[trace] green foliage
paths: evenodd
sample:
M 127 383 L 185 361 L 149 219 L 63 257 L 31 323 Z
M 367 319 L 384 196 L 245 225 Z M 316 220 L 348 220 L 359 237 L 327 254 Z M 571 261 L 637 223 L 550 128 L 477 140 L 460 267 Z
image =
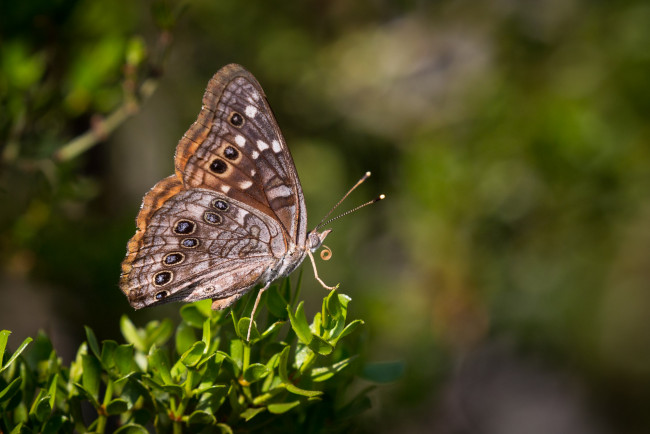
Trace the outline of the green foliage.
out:
M 364 322 L 359 319 L 347 323 L 347 308 L 350 298 L 333 290 L 324 298 L 321 311 L 308 324 L 302 301 L 294 308 L 288 278 L 283 285 L 271 287 L 264 295 L 264 303 L 269 307 L 267 320 L 261 328 L 254 322 L 250 342 L 246 338 L 254 292 L 245 297 L 229 311 L 211 311 L 209 300 L 183 305 L 180 310 L 182 320 L 175 330 L 171 320 L 153 321 L 139 329 L 124 315 L 119 323 L 126 343 L 107 340 L 100 343 L 90 327 L 85 328 L 87 338 L 69 367 L 62 365 L 47 337 L 40 335 L 29 351 L 23 354 L 31 339 L 26 339 L 10 357 L 0 359 L 0 432 L 105 432 L 113 427 L 123 433 L 147 432 L 146 426 L 160 432 L 232 432 L 239 430 L 273 432 L 319 432 L 325 426 L 334 431 L 343 430 L 350 422 L 350 418 L 369 407 L 367 389 L 352 399 L 345 395 L 357 371 L 361 370 L 357 353 L 340 341 Z M 381 369 L 365 367 L 380 381 L 395 368 Z M 1 331 L 0 336 L 0 357 L 4 354 L 10 331 Z M 95 417 L 87 418 L 89 408 L 94 409 Z

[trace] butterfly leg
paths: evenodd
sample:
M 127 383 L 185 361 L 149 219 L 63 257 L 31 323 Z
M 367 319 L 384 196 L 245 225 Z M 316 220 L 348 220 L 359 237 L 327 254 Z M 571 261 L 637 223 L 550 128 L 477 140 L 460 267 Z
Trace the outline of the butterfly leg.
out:
M 307 252 L 313 267 L 314 273 L 316 279 L 325 289 L 332 290 L 336 289 L 339 287 L 339 283 L 335 286 L 329 286 L 327 285 L 319 278 L 315 261 L 312 254 L 310 250 L 307 250 Z
M 257 295 L 253 309 L 251 313 L 251 314 L 247 335 L 247 341 L 250 341 L 250 337 L 253 321 L 254 323 L 254 317 L 260 301 L 262 295 L 265 291 L 269 287 L 271 282 L 267 282 L 265 286 L 261 288 Z

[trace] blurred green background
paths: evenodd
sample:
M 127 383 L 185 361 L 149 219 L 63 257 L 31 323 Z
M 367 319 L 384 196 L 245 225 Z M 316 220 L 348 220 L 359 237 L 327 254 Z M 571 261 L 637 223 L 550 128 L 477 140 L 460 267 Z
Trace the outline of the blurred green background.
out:
M 0 138 L 2 157 L 0 193 L 0 328 L 13 330 L 11 345 L 43 328 L 67 362 L 84 338 L 83 323 L 94 328 L 100 339 L 119 339 L 118 318 L 126 312 L 140 325 L 150 318 L 177 317 L 178 304 L 134 313 L 118 288 L 119 269 L 143 194 L 159 180 L 173 172 L 174 146 L 199 113 L 203 91 L 212 74 L 231 61 L 245 65 L 263 85 L 293 154 L 303 185 L 312 226 L 367 169 L 374 175 L 348 202 L 347 208 L 384 192 L 388 199 L 335 223 L 327 243 L 335 253 L 331 261 L 318 265 L 321 276 L 352 297 L 352 316 L 365 319 L 365 351 L 369 360 L 405 361 L 404 378 L 372 393 L 373 407 L 361 422 L 361 430 L 379 432 L 492 433 L 645 433 L 650 431 L 650 9 L 647 1 L 514 0 L 482 1 L 220 1 L 34 0 L 27 2 L 2 2 L 0 13 Z M 306 266 L 302 292 L 315 311 L 323 293 Z

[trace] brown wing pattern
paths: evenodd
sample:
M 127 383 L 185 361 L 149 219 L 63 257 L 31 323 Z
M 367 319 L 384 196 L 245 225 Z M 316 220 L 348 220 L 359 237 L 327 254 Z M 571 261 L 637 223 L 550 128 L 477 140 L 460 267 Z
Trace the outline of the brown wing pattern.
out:
M 231 199 L 224 194 L 203 189 L 182 190 L 170 197 L 153 212 L 143 209 L 147 216 L 145 224 L 129 243 L 129 253 L 123 264 L 123 274 L 120 285 L 134 307 L 139 308 L 154 304 L 172 301 L 194 301 L 206 298 L 225 299 L 239 296 L 256 282 L 286 252 L 280 225 L 272 219 L 256 212 L 254 208 Z M 159 195 L 155 188 L 145 197 L 145 203 L 152 203 Z M 164 182 L 174 185 L 168 177 Z
M 215 74 L 209 83 L 203 98 L 203 106 L 197 120 L 184 135 L 177 147 L 175 160 L 176 172 L 186 188 L 206 188 L 221 192 L 241 202 L 249 204 L 280 223 L 288 240 L 300 246 L 304 245 L 306 236 L 306 212 L 302 190 L 293 161 L 261 87 L 254 77 L 239 65 L 228 65 Z

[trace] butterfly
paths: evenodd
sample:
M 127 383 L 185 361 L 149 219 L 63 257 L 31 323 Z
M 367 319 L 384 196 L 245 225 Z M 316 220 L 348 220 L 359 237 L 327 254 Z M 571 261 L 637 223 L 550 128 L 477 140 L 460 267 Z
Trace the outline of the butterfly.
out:
M 209 82 L 203 97 L 203 105 L 198 117 L 177 145 L 175 156 L 175 174 L 160 181 L 145 195 L 136 220 L 136 233 L 127 244 L 127 254 L 121 266 L 120 287 L 135 309 L 175 301 L 189 302 L 212 298 L 212 309 L 225 309 L 258 284 L 262 285 L 251 314 L 248 336 L 261 295 L 275 279 L 291 274 L 308 256 L 311 260 L 316 278 L 325 289 L 334 289 L 319 278 L 312 253 L 320 247 L 331 230 L 318 231 L 324 221 L 312 231 L 307 231 L 307 214 L 302 189 L 292 157 L 260 85 L 252 74 L 239 65 L 231 64 L 219 70 Z M 348 193 L 369 176 L 369 171 Z M 383 199 L 383 195 L 367 203 Z

